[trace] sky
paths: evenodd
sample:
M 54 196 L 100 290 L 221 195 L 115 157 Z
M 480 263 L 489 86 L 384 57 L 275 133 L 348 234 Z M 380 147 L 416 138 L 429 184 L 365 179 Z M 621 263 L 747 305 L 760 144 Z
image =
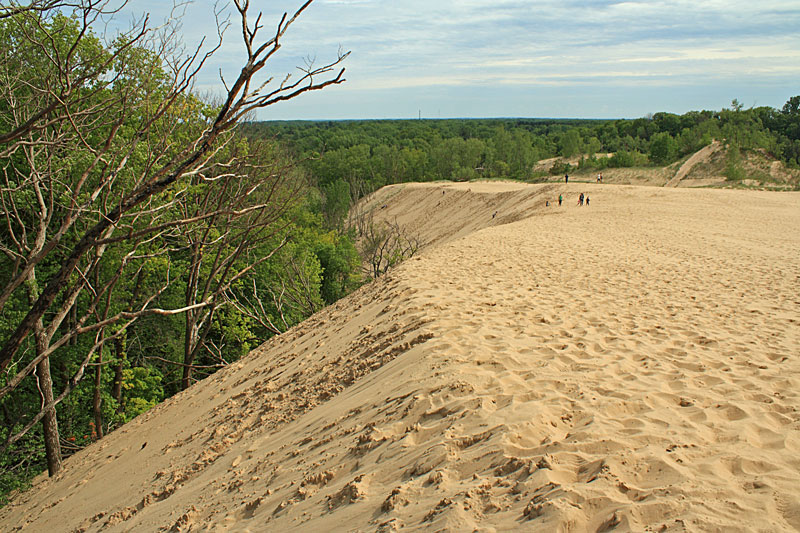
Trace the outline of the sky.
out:
M 746 107 L 768 106 L 780 109 L 791 96 L 800 95 L 800 0 L 663 0 L 641 1 L 568 0 L 315 0 L 285 35 L 283 47 L 268 65 L 268 74 L 279 80 L 312 57 L 318 65 L 335 58 L 339 49 L 352 52 L 344 63 L 346 82 L 259 111 L 260 120 L 322 119 L 535 117 L 540 118 L 638 118 L 654 112 L 684 113 L 693 110 L 726 108 L 736 99 Z M 194 89 L 205 95 L 221 95 L 220 71 L 228 81 L 236 76 L 245 56 L 238 13 L 223 2 L 216 4 L 231 21 L 221 47 L 199 75 Z M 213 1 L 196 0 L 183 8 L 180 32 L 188 50 L 206 36 L 206 45 L 216 37 Z M 293 13 L 303 1 L 251 0 L 251 23 L 261 9 L 265 40 L 284 12 Z M 155 23 L 170 14 L 165 0 L 132 0 L 114 20 L 115 25 L 147 12 Z

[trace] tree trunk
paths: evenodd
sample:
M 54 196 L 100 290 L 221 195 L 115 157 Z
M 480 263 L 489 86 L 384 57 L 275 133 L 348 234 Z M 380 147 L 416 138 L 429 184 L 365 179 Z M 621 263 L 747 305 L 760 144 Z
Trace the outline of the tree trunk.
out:
M 48 472 L 51 477 L 56 475 L 61 469 L 62 459 L 56 411 L 54 403 L 53 386 L 49 357 L 45 357 L 36 367 L 37 386 L 42 397 L 42 407 L 45 411 L 42 422 Z M 35 322 L 34 327 L 35 352 L 37 356 L 47 350 L 50 340 L 46 334 L 43 322 L 40 318 Z M 35 270 L 31 270 L 27 281 L 28 285 L 28 295 L 31 302 L 35 301 L 39 294 L 39 289 L 35 275 Z
M 95 368 L 94 395 L 93 402 L 93 408 L 95 427 L 95 435 L 98 440 L 103 437 L 102 398 L 101 393 L 102 377 L 103 347 L 99 351 L 97 365 Z
M 124 412 L 123 399 L 123 372 L 127 357 L 127 330 L 114 339 L 113 346 L 115 359 L 114 370 L 114 378 L 112 388 L 112 396 L 115 400 L 117 405 L 116 410 L 118 414 Z M 130 302 L 131 308 L 139 302 L 142 284 L 143 271 L 139 270 L 137 274 Z
M 181 386 L 181 390 L 185 390 L 190 386 L 191 382 L 192 366 L 194 361 L 195 347 L 197 340 L 197 327 L 196 317 L 197 311 L 192 310 L 185 314 L 185 328 L 184 351 Z
M 197 329 L 199 310 L 190 310 L 185 313 L 184 351 L 181 386 L 181 390 L 185 390 L 191 385 L 191 377 L 195 351 L 194 349 L 197 337 Z M 185 294 L 185 304 L 189 305 L 195 302 L 200 281 L 200 267 L 202 262 L 203 252 L 203 247 L 197 242 L 193 242 L 191 248 L 191 268 Z
M 125 335 L 115 338 L 114 343 L 113 343 L 116 362 L 114 368 L 114 379 L 112 389 L 112 396 L 115 400 L 117 404 L 116 412 L 120 413 L 124 411 L 122 403 L 122 396 L 123 374 L 124 365 L 127 356 L 126 351 Z
M 194 363 L 200 350 L 205 345 L 205 340 L 210 330 L 216 308 L 215 304 L 211 304 L 207 308 L 193 311 L 186 314 L 186 329 L 184 359 L 182 380 L 181 384 L 182 390 L 186 390 L 191 384 L 193 368 Z
M 47 463 L 49 475 L 54 476 L 60 471 L 62 462 L 61 448 L 60 447 L 58 426 L 55 407 L 51 406 L 47 411 L 42 420 Z M 37 374 L 39 382 L 39 387 L 45 405 L 51 404 L 54 400 L 53 393 L 53 387 L 50 370 L 49 358 L 44 358 L 37 366 Z M 37 348 L 39 348 L 39 340 L 37 335 Z

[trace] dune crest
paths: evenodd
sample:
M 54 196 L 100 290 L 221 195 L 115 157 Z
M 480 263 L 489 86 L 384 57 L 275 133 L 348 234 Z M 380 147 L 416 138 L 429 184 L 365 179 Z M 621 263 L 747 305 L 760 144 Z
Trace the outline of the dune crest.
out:
M 570 531 L 791 531 L 800 529 L 800 360 L 800 232 L 800 194 L 673 189 L 585 184 L 530 186 L 515 184 L 464 183 L 392 186 L 368 199 L 378 219 L 394 220 L 421 235 L 429 247 L 385 276 L 251 353 L 248 357 L 154 409 L 68 460 L 61 477 L 42 479 L 0 512 L 0 529 L 52 531 L 204 530 L 235 531 L 507 531 L 511 530 Z M 590 207 L 575 205 L 579 191 L 591 196 Z M 566 197 L 561 209 L 554 204 L 559 193 Z

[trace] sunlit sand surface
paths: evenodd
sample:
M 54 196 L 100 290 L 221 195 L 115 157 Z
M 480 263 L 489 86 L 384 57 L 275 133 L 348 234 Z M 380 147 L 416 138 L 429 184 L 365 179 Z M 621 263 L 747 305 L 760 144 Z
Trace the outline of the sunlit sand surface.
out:
M 58 479 L 42 479 L 0 512 L 0 530 L 59 531 L 355 531 L 630 531 L 795 531 L 800 524 L 800 194 L 580 184 L 463 183 L 389 186 L 364 203 L 378 218 L 396 222 L 428 245 L 420 253 L 378 280 L 251 353 L 246 358 L 166 402 L 68 460 Z M 589 207 L 576 205 L 580 191 L 591 197 Z

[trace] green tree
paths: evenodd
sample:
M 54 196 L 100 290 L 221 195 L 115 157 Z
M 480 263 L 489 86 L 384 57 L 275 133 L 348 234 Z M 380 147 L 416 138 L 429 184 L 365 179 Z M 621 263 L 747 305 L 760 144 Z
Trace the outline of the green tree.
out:
M 678 151 L 678 145 L 674 138 L 667 132 L 661 132 L 652 136 L 650 140 L 650 157 L 653 162 L 661 165 L 665 165 L 673 161 Z
M 350 236 L 330 233 L 319 240 L 315 248 L 315 252 L 319 260 L 323 273 L 323 277 L 321 289 L 321 295 L 326 303 L 333 303 L 351 292 L 359 286 L 361 280 L 359 275 L 360 259 L 356 248 Z
M 172 316 L 187 309 L 159 308 L 173 283 L 170 239 L 180 229 L 221 215 L 243 217 L 253 212 L 249 206 L 234 212 L 225 204 L 188 218 L 176 207 L 207 179 L 226 175 L 219 170 L 226 166 L 238 178 L 259 168 L 245 157 L 220 160 L 235 125 L 255 110 L 344 81 L 338 65 L 348 54 L 341 54 L 328 64 L 306 67 L 298 77 L 279 85 L 255 82 L 290 27 L 312 2 L 305 3 L 292 16 L 283 18 L 272 37 L 261 42 L 261 26 L 247 27 L 248 2 L 233 0 L 247 30 L 242 33 L 247 54 L 239 75 L 227 84 L 228 90 L 217 109 L 205 105 L 190 92 L 194 77 L 208 56 L 200 51 L 188 59 L 170 54 L 171 34 L 155 40 L 145 20 L 105 48 L 90 28 L 101 17 L 102 3 L 33 2 L 25 6 L 0 6 L 0 167 L 4 172 L 0 195 L 3 205 L 0 313 L 3 319 L 0 343 L 0 369 L 4 370 L 0 401 L 25 408 L 7 419 L 1 435 L 3 453 L 19 441 L 41 421 L 50 475 L 60 470 L 60 443 L 55 406 L 83 390 L 81 383 L 89 363 L 104 363 L 110 355 L 105 346 L 122 338 L 138 319 L 151 315 Z M 153 263 L 160 263 L 168 283 L 145 287 L 136 301 L 125 300 L 133 282 Z M 103 395 L 97 392 L 112 381 L 98 369 L 90 395 L 95 408 L 87 410 L 90 419 L 103 412 Z M 192 305 L 197 308 L 214 306 L 219 290 Z M 58 391 L 51 380 L 51 362 L 60 376 Z M 29 385 L 36 369 L 38 391 Z M 210 179 L 205 185 L 212 188 L 222 180 Z M 241 189 L 248 197 L 254 191 Z
M 327 226 L 337 230 L 342 230 L 351 204 L 351 196 L 350 185 L 343 180 L 337 180 L 321 187 L 323 199 L 322 210 Z
M 570 129 L 563 136 L 560 143 L 560 152 L 563 157 L 571 157 L 576 154 L 580 153 L 581 139 L 579 132 L 575 129 Z

